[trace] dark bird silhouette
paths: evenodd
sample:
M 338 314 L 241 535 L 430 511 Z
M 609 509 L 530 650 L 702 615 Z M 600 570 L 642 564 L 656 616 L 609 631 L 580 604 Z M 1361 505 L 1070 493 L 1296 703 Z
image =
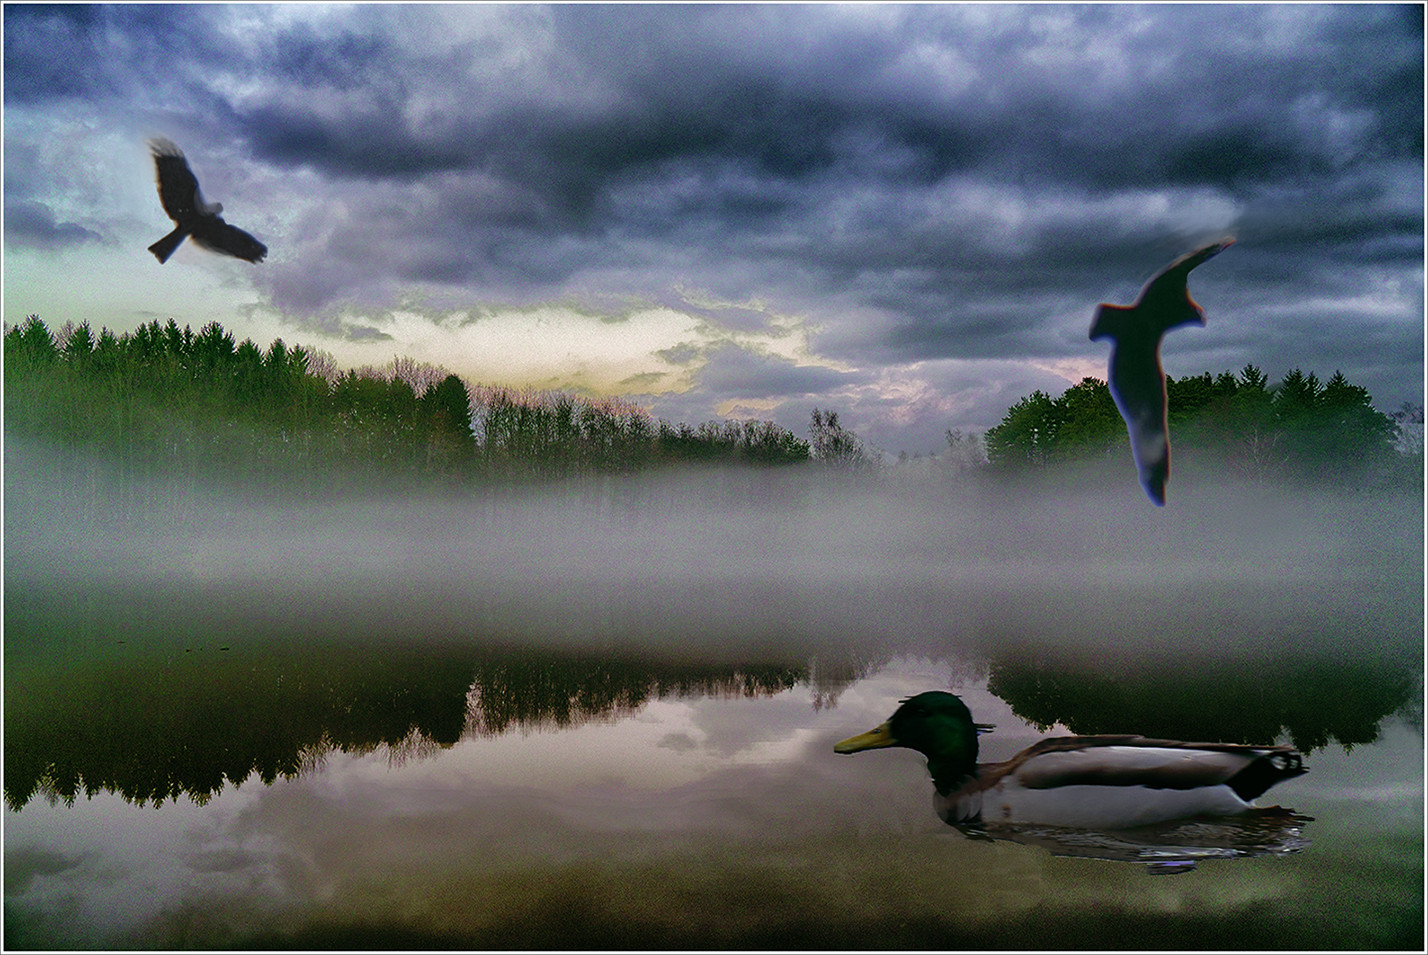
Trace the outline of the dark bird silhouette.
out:
M 1140 481 L 1151 501 L 1161 507 L 1165 502 L 1165 485 L 1169 475 L 1169 451 L 1165 376 L 1158 352 L 1165 331 L 1190 323 L 1205 324 L 1204 312 L 1189 294 L 1187 282 L 1190 271 L 1234 243 L 1231 238 L 1200 249 L 1174 261 L 1146 284 L 1139 298 L 1133 306 L 1099 305 L 1090 330 L 1090 340 L 1112 339 L 1108 379 L 1111 394 L 1127 426 L 1132 450 Z
M 148 248 L 163 264 L 186 237 L 191 237 L 198 245 L 211 251 L 236 257 L 254 263 L 262 261 L 268 248 L 250 234 L 227 223 L 220 216 L 222 205 L 217 203 L 209 204 L 204 201 L 196 178 L 190 168 L 182 151 L 168 139 L 153 139 L 150 145 L 155 162 L 158 191 L 164 211 L 175 223 L 174 230 Z

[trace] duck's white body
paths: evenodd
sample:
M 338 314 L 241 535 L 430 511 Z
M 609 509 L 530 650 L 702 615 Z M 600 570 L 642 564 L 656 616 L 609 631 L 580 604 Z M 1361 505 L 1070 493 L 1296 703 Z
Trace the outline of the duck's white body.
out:
M 939 816 L 952 825 L 976 820 L 988 824 L 1032 824 L 1085 828 L 1128 828 L 1199 815 L 1234 815 L 1253 808 L 1253 803 L 1241 798 L 1229 785 L 1209 780 L 1241 770 L 1252 758 L 1222 752 L 1154 747 L 1111 746 L 1049 753 L 1028 760 L 1013 771 L 998 774 L 999 764 L 991 764 L 970 784 L 948 795 L 935 794 L 934 806 Z M 1193 768 L 1203 781 L 1186 789 L 1111 781 L 1119 774 L 1127 780 L 1157 773 L 1170 773 Z M 1099 774 L 1104 781 L 1093 783 L 1057 783 L 1056 779 L 1084 778 Z
M 935 794 L 934 808 L 947 823 L 1028 824 L 1091 828 L 1129 828 L 1199 815 L 1232 815 L 1251 810 L 1258 786 L 1241 775 L 1261 761 L 1269 761 L 1277 777 L 1303 772 L 1298 754 L 1288 747 L 1257 747 L 1228 744 L 1198 744 L 1130 737 L 1049 737 L 1005 762 L 979 765 L 976 775 L 952 792 Z

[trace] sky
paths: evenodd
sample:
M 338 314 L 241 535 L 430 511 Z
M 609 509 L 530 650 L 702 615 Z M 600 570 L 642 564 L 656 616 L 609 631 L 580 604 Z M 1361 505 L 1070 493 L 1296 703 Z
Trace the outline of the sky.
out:
M 212 320 L 265 348 L 276 338 L 329 352 L 341 368 L 414 357 L 478 382 L 622 397 L 676 423 L 727 417 L 771 420 L 805 436 L 813 407 L 833 410 L 870 445 L 895 454 L 943 451 L 946 430 L 982 431 L 1034 389 L 1056 395 L 1088 374 L 1104 379 L 1109 345 L 1086 337 L 1098 302 L 1129 304 L 1149 277 L 1180 254 L 1229 235 L 1237 243 L 1190 277 L 1209 325 L 1173 331 L 1161 352 L 1173 377 L 1259 366 L 1275 383 L 1290 369 L 1348 376 L 1386 412 L 1424 396 L 1424 12 L 1418 5 L 265 5 L 4 6 L 4 322 L 38 313 L 53 330 L 72 320 L 123 332 L 155 319 L 199 328 Z M 207 198 L 271 249 L 257 266 L 185 245 L 163 266 L 145 248 L 172 228 L 158 203 L 148 139 L 168 137 L 185 150 Z

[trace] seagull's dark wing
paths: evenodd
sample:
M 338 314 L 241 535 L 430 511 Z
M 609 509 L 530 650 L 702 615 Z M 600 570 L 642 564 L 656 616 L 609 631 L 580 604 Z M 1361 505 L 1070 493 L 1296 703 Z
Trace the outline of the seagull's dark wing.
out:
M 267 247 L 248 233 L 225 222 L 220 216 L 205 216 L 197 221 L 191 235 L 194 242 L 208 250 L 236 257 L 254 263 L 261 262 L 267 254 Z
M 1146 315 L 1163 331 L 1187 323 L 1205 324 L 1204 314 L 1188 291 L 1188 276 L 1192 270 L 1230 246 L 1234 240 L 1227 239 L 1184 255 L 1173 262 L 1147 283 L 1137 304 L 1151 306 L 1153 310 Z
M 154 139 L 150 144 L 156 167 L 158 190 L 162 205 L 167 215 L 177 223 L 187 223 L 199 214 L 198 203 L 198 183 L 190 168 L 182 151 L 172 142 L 164 139 Z

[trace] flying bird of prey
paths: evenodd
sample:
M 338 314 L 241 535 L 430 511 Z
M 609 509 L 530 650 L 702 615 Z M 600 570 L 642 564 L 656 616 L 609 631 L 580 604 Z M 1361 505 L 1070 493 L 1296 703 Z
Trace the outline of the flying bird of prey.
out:
M 209 204 L 204 201 L 196 178 L 192 172 L 182 151 L 168 139 L 153 139 L 149 144 L 155 161 L 158 190 L 164 211 L 175 223 L 174 230 L 148 248 L 163 264 L 189 235 L 200 247 L 255 263 L 262 261 L 268 248 L 248 233 L 225 222 L 220 216 L 222 205 L 218 203 Z
M 1162 507 L 1165 502 L 1165 485 L 1169 475 L 1169 452 L 1165 374 L 1160 361 L 1159 347 L 1165 331 L 1187 324 L 1205 324 L 1204 312 L 1188 293 L 1189 272 L 1234 243 L 1227 239 L 1178 258 L 1148 282 L 1134 306 L 1099 305 L 1090 329 L 1090 340 L 1112 339 L 1108 381 L 1114 401 L 1127 425 L 1132 452 L 1140 482 L 1153 503 Z

